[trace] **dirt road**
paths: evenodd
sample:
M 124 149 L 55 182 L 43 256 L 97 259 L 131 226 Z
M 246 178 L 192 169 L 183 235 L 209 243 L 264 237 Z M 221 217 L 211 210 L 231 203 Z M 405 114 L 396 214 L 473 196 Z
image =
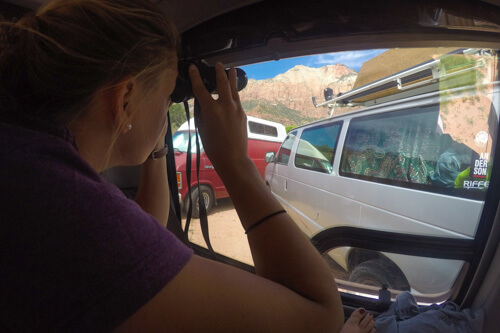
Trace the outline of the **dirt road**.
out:
M 230 198 L 218 199 L 218 204 L 208 216 L 209 231 L 211 244 L 216 252 L 248 264 L 253 265 L 250 249 L 242 226 Z M 199 219 L 192 219 L 189 234 L 189 240 L 193 243 L 206 247 L 201 230 Z M 348 280 L 348 274 L 337 264 L 328 258 L 328 263 L 335 277 L 341 280 Z M 183 213 L 183 222 L 185 222 L 185 216 Z
M 243 262 L 253 266 L 253 262 L 245 233 L 230 198 L 217 200 L 218 204 L 208 216 L 209 231 L 211 244 L 216 252 Z M 193 243 L 206 247 L 201 230 L 199 219 L 192 219 L 189 234 L 189 240 Z M 185 221 L 185 215 L 182 220 Z

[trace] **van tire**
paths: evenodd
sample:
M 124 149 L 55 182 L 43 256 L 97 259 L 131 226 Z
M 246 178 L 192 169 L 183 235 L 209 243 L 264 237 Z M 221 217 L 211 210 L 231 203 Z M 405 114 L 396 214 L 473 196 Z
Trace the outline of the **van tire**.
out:
M 394 263 L 379 259 L 375 259 L 373 260 L 365 261 L 355 267 L 352 271 L 349 277 L 349 281 L 362 284 L 378 287 L 382 287 L 382 285 L 387 285 L 389 289 L 405 291 L 405 290 L 409 291 L 410 287 L 405 277 L 401 275 L 400 270 Z
M 205 202 L 206 212 L 207 210 L 207 215 L 209 214 L 214 205 L 214 195 L 210 187 L 206 185 L 200 185 L 201 193 Z M 193 207 L 192 216 L 195 218 L 199 218 L 200 214 L 199 213 L 199 206 L 198 187 L 192 189 L 191 193 L 191 197 L 193 205 Z

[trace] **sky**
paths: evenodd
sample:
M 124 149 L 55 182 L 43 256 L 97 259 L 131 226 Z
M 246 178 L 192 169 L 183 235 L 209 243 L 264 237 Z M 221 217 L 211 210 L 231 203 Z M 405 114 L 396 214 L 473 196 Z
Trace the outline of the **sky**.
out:
M 332 65 L 340 63 L 358 72 L 361 67 L 362 63 L 386 51 L 386 49 L 378 49 L 376 50 L 354 51 L 332 53 L 310 56 L 286 59 L 250 65 L 240 67 L 246 72 L 249 79 L 261 80 L 275 77 L 277 75 L 285 72 L 297 65 L 304 65 L 309 67 L 318 68 L 327 65 Z

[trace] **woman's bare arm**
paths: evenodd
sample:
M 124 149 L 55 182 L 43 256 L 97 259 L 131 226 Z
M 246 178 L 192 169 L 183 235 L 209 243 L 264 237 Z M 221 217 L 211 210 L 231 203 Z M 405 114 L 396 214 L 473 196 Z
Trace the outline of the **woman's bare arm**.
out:
M 140 180 L 137 194 L 135 200 L 141 207 L 146 212 L 154 216 L 161 225 L 166 226 L 169 213 L 170 200 L 166 161 L 166 157 L 162 157 L 155 160 L 151 159 L 147 159 L 141 166 Z M 163 148 L 165 144 L 164 144 L 166 129 L 165 129 L 159 139 L 154 150 L 158 150 Z
M 230 266 L 194 256 L 185 267 L 164 289 L 120 327 L 118 331 L 228 332 L 338 332 L 343 326 L 343 311 L 339 295 L 332 275 L 322 258 L 304 235 L 287 214 L 278 214 L 263 223 L 248 233 L 248 238 L 255 264 L 257 276 Z M 200 130 L 205 150 L 228 190 L 245 230 L 262 217 L 283 209 L 265 185 L 253 162 L 249 159 L 247 150 L 246 117 L 241 107 L 236 87 L 235 71 L 230 71 L 229 81 L 221 65 L 217 64 L 217 87 L 220 97 L 215 101 L 203 87 L 197 71 L 192 72 L 193 89 L 202 107 Z

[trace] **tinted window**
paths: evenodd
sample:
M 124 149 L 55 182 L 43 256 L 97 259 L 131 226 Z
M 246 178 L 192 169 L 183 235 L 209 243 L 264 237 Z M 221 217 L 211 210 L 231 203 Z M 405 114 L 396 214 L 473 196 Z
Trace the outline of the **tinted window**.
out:
M 250 132 L 255 134 L 259 134 L 268 136 L 277 137 L 278 135 L 277 128 L 273 126 L 266 125 L 261 123 L 258 123 L 251 121 L 248 122 Z
M 295 158 L 295 167 L 312 170 L 325 173 L 331 173 L 336 146 L 341 126 L 340 122 L 317 127 L 305 129 L 302 133 L 299 141 Z
M 486 143 L 491 140 L 486 117 L 471 120 L 473 114 L 465 118 L 450 114 L 453 103 L 448 103 L 445 109 L 442 103 L 421 108 L 413 108 L 395 112 L 352 119 L 347 135 L 341 162 L 340 173 L 344 175 L 379 182 L 425 190 L 468 197 L 483 197 L 486 191 L 468 191 L 475 185 L 474 189 L 487 189 L 488 183 L 486 176 L 490 151 L 486 147 Z M 469 133 L 469 127 L 474 127 L 473 132 L 475 136 Z M 458 103 L 468 103 L 467 99 L 458 101 Z

